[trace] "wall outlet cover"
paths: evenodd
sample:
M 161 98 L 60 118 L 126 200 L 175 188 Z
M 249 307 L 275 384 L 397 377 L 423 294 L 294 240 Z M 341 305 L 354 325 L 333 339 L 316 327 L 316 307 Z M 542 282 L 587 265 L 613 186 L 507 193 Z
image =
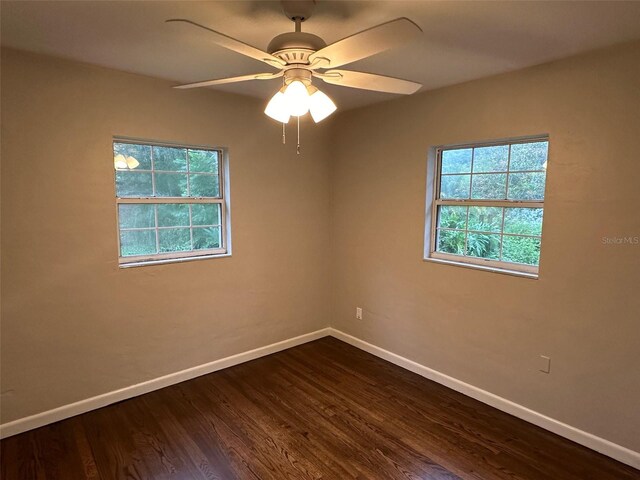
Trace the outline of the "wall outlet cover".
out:
M 550 361 L 551 361 L 550 357 L 544 355 L 540 355 L 539 360 L 539 371 L 540 371 L 544 373 L 550 373 Z

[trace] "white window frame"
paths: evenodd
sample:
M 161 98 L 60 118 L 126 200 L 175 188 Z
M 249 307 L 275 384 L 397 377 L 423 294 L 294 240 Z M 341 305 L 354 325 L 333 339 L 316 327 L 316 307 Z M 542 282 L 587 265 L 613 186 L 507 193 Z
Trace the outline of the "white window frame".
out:
M 219 197 L 161 197 L 157 196 L 125 197 L 119 197 L 115 193 L 116 203 L 116 219 L 118 258 L 120 268 L 124 268 L 167 263 L 171 263 L 202 259 L 231 256 L 231 236 L 230 195 L 228 153 L 227 149 L 223 147 L 189 145 L 178 143 L 163 142 L 119 136 L 115 136 L 112 141 L 111 157 L 113 154 L 113 144 L 122 143 L 150 146 L 178 148 L 213 151 L 218 152 Z M 217 248 L 130 256 L 121 256 L 120 236 L 121 232 L 119 218 L 119 204 L 173 204 L 219 204 L 221 216 L 220 221 L 220 240 L 221 246 Z M 154 172 L 170 173 L 160 170 L 154 170 L 153 152 L 152 148 L 151 159 L 151 170 L 137 170 L 135 171 L 151 173 L 155 192 L 155 179 Z M 157 227 L 157 209 L 156 212 L 156 230 L 175 227 Z M 114 175 L 114 193 L 117 192 L 115 173 Z M 192 226 L 190 214 L 190 231 Z
M 444 150 L 495 146 L 510 145 L 545 141 L 549 142 L 548 134 L 538 135 L 504 139 L 500 140 L 474 142 L 461 144 L 433 146 L 429 151 L 427 166 L 427 201 L 426 208 L 424 260 L 453 265 L 474 268 L 501 273 L 511 274 L 531 278 L 538 278 L 539 272 L 539 265 L 529 265 L 511 262 L 437 252 L 437 223 L 438 207 L 443 206 L 477 206 L 510 208 L 517 207 L 544 208 L 544 201 L 512 200 L 440 199 L 440 189 L 442 154 Z M 506 173 L 508 182 L 510 173 L 525 173 L 529 171 L 509 171 L 511 149 L 509 149 L 507 172 L 481 172 L 485 173 Z M 542 233 L 539 239 L 542 246 Z M 546 177 L 545 179 L 545 196 L 546 194 Z

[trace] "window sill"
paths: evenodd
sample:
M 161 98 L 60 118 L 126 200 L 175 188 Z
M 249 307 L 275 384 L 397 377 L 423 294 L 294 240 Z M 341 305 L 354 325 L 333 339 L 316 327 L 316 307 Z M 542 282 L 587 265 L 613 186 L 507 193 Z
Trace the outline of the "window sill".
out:
M 231 253 L 224 253 L 218 254 L 196 256 L 188 257 L 165 259 L 151 260 L 139 261 L 127 263 L 123 263 L 119 264 L 119 268 L 124 269 L 147 266 L 159 265 L 175 263 L 180 263 L 193 261 L 198 260 L 202 260 L 218 258 L 231 257 Z
M 492 272 L 536 280 L 539 278 L 539 274 L 501 268 L 486 266 L 454 261 L 428 257 L 423 259 L 425 262 L 429 262 L 467 268 Z

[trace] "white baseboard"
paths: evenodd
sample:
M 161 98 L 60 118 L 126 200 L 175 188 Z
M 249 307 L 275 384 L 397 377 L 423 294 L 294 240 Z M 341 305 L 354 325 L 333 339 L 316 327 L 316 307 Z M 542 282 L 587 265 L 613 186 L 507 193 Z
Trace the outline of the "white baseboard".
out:
M 392 363 L 484 403 L 584 446 L 638 469 L 640 469 L 640 453 L 634 451 L 561 422 L 491 393 L 437 371 L 406 358 L 333 328 L 330 328 L 330 335 L 351 345 Z
M 180 371 L 73 403 L 0 425 L 0 438 L 4 438 L 52 423 L 118 402 L 191 379 L 268 355 L 318 339 L 329 335 L 330 329 L 326 328 L 320 330 L 278 342 Z
M 634 451 L 566 424 L 486 391 L 437 371 L 333 328 L 325 328 L 320 330 L 234 355 L 90 398 L 0 425 L 0 438 L 4 438 L 52 423 L 124 400 L 255 359 L 312 341 L 327 336 L 332 336 L 353 346 L 498 409 L 636 468 L 640 469 L 640 453 Z

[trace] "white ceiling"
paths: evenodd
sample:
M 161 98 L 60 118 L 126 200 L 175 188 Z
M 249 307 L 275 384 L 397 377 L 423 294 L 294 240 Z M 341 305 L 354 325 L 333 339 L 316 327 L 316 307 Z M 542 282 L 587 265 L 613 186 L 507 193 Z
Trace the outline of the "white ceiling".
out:
M 400 49 L 385 52 L 342 68 L 400 77 L 422 83 L 424 91 L 538 64 L 605 46 L 640 38 L 640 1 L 616 2 L 543 1 L 537 2 L 511 1 L 327 1 L 318 0 L 313 16 L 303 24 L 303 30 L 319 35 L 328 43 L 397 17 L 405 16 L 417 23 L 424 32 L 422 40 Z M 237 1 L 1 1 L 1 45 L 57 56 L 184 83 L 208 79 L 272 71 L 268 65 L 224 49 L 211 42 L 206 31 L 182 24 L 164 24 L 165 19 L 178 17 L 187 18 L 263 49 L 276 34 L 292 30 L 292 23 L 282 14 L 279 2 L 261 0 Z M 322 87 L 342 109 L 375 103 L 395 96 L 326 85 Z M 212 87 L 221 90 L 268 99 L 279 85 L 278 79 Z

